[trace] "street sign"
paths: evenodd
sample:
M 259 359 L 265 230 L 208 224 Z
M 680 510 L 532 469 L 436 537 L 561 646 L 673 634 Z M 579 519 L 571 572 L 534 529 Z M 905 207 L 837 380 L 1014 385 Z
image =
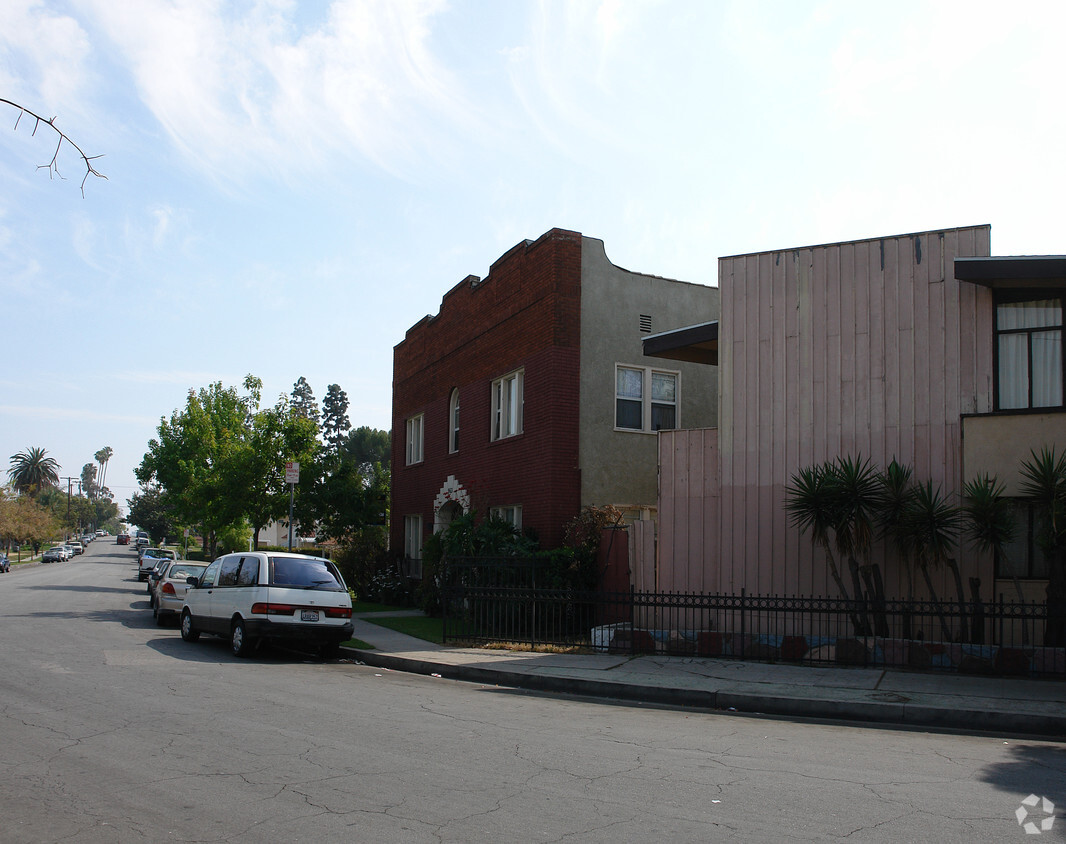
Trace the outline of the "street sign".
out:
M 285 482 L 289 484 L 295 484 L 299 482 L 300 463 L 293 461 L 288 461 L 285 465 Z

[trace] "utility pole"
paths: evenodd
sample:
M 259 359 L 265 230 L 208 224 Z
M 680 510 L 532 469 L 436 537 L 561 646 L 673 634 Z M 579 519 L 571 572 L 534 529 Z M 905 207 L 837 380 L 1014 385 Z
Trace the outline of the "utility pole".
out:
M 69 527 L 70 512 L 71 496 L 72 484 L 75 480 L 79 482 L 79 491 L 80 489 L 80 479 L 73 477 L 63 477 L 60 479 L 64 479 L 68 481 L 68 492 L 67 513 L 66 513 L 68 525 Z

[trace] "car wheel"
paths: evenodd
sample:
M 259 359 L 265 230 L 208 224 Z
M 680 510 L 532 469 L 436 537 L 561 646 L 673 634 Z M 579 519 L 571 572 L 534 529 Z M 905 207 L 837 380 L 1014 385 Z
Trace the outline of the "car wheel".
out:
M 248 656 L 252 648 L 252 642 L 246 633 L 244 625 L 242 620 L 238 618 L 233 623 L 231 630 L 231 650 L 235 657 L 244 657 Z
M 155 607 L 155 598 L 154 593 L 150 593 L 149 604 L 150 609 Z
M 184 641 L 189 642 L 194 642 L 199 641 L 200 633 L 193 629 L 192 618 L 191 614 L 186 608 L 181 617 L 181 636 Z
M 153 609 L 156 625 L 162 627 L 166 626 L 167 620 L 167 614 L 160 612 L 158 605 Z

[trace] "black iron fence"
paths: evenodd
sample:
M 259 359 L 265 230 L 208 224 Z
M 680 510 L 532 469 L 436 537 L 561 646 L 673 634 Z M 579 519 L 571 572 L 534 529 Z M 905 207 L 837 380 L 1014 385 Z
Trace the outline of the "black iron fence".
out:
M 893 600 L 880 602 L 819 597 L 717 594 L 589 591 L 538 583 L 538 577 L 559 583 L 559 575 L 545 576 L 534 564 L 511 560 L 450 563 L 441 583 L 445 641 L 452 644 L 512 643 L 524 647 L 577 648 L 606 653 L 650 654 L 861 666 L 892 666 L 989 674 L 1066 677 L 1066 648 L 1043 646 L 1048 616 L 1046 604 L 1003 600 L 958 602 Z

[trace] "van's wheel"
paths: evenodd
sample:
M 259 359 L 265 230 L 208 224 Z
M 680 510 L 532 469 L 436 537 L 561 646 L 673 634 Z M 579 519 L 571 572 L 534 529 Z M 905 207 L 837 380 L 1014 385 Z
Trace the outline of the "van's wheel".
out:
M 231 650 L 234 655 L 238 657 L 247 657 L 252 649 L 252 643 L 246 633 L 244 625 L 242 620 L 238 618 L 233 623 L 231 630 Z
M 187 609 L 182 612 L 180 629 L 182 639 L 187 642 L 194 642 L 198 641 L 200 637 L 200 633 L 193 629 L 191 612 Z

